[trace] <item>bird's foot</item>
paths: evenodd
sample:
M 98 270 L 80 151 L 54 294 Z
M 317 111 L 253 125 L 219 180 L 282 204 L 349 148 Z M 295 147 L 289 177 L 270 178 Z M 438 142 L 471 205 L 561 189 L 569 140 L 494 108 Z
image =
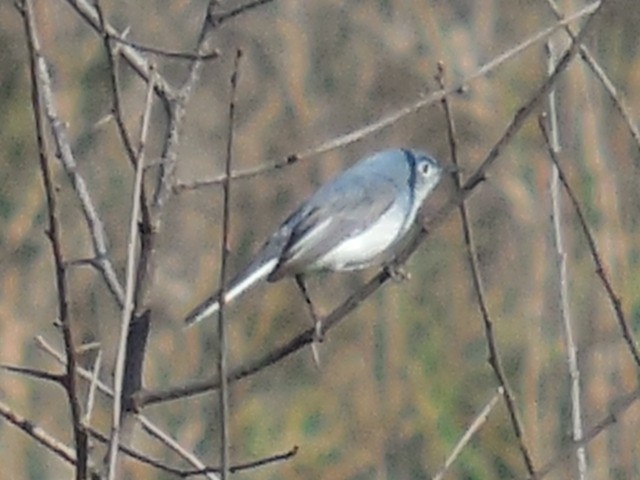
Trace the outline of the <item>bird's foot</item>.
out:
M 399 283 L 402 282 L 407 281 L 411 279 L 411 274 L 401 266 L 394 264 L 390 264 L 385 267 L 386 272 L 387 272 L 392 280 Z

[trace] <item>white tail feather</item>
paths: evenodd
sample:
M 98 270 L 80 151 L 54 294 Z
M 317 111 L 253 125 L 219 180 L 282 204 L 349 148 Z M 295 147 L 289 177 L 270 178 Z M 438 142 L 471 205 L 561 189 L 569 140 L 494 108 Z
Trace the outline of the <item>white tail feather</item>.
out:
M 273 258 L 258 267 L 251 266 L 241 275 L 229 285 L 224 295 L 224 303 L 228 304 L 254 285 L 267 277 L 277 264 L 279 258 Z M 218 301 L 218 294 L 210 297 L 197 307 L 186 317 L 185 322 L 188 327 L 193 325 L 214 314 L 219 310 L 220 305 Z

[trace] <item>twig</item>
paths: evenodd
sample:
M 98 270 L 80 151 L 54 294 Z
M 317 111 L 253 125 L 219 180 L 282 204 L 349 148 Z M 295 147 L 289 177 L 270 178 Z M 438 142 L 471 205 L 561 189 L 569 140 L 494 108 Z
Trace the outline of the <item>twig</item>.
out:
M 42 84 L 46 83 L 47 69 L 40 47 L 31 0 L 22 0 L 20 11 L 23 17 L 25 31 L 29 53 L 32 107 L 36 130 L 40 167 L 47 204 L 48 226 L 48 235 L 51 245 L 55 269 L 55 277 L 58 301 L 58 317 L 61 325 L 67 361 L 64 385 L 70 406 L 76 455 L 75 474 L 77 480 L 87 479 L 88 455 L 88 437 L 82 422 L 82 415 L 76 381 L 77 360 L 74 341 L 71 329 L 68 305 L 68 293 L 65 262 L 63 254 L 57 202 L 47 151 L 40 99 L 43 94 L 41 90 Z M 50 111 L 51 99 L 45 101 L 45 108 Z
M 182 471 L 182 469 L 178 469 L 151 458 L 140 452 L 120 443 L 118 448 L 123 453 L 133 459 L 168 473 L 179 475 Z M 92 437 L 102 443 L 109 444 L 110 439 L 111 438 L 94 428 L 89 427 L 89 432 Z
M 500 139 L 496 142 L 491 150 L 473 175 L 467 179 L 465 186 L 474 183 L 484 176 L 486 169 L 493 164 L 500 152 L 520 129 L 523 125 L 525 121 L 544 99 L 547 94 L 553 87 L 562 73 L 566 70 L 570 63 L 579 51 L 579 47 L 594 23 L 594 20 L 602 10 L 609 0 L 602 0 L 595 3 L 595 9 L 587 19 L 584 25 L 556 65 L 554 70 L 533 94 L 529 101 L 522 107 L 517 112 Z M 593 7 L 594 3 L 589 6 Z
M 220 453 L 221 479 L 226 480 L 229 476 L 229 468 L 230 464 L 229 455 L 230 445 L 228 420 L 229 416 L 227 370 L 227 352 L 228 348 L 226 334 L 226 326 L 224 314 L 225 301 L 224 297 L 226 272 L 227 268 L 229 220 L 230 216 L 230 182 L 228 177 L 230 173 L 233 153 L 233 146 L 236 99 L 239 71 L 239 65 L 242 54 L 242 50 L 237 50 L 230 82 L 231 86 L 228 119 L 228 124 L 225 167 L 226 180 L 222 183 L 223 191 L 222 232 L 221 247 L 221 264 L 219 274 L 220 293 L 218 299 L 220 307 L 218 311 L 218 334 L 219 346 L 217 362 L 218 370 L 218 375 L 221 381 L 218 397 L 220 412 L 219 420 L 221 449 Z
M 120 433 L 120 425 L 122 409 L 122 397 L 124 380 L 128 333 L 134 310 L 136 252 L 138 233 L 137 227 L 140 209 L 145 152 L 153 96 L 154 78 L 152 74 L 148 87 L 144 113 L 142 119 L 142 124 L 139 149 L 137 155 L 136 171 L 133 192 L 127 257 L 125 303 L 122 313 L 120 333 L 114 377 L 114 395 L 112 423 L 112 427 L 106 463 L 107 480 L 114 480 L 116 473 L 116 464 Z
M 174 439 L 161 430 L 156 426 L 147 418 L 137 413 L 136 418 L 146 433 L 155 438 L 161 442 L 170 449 L 175 452 L 190 463 L 195 469 L 206 469 L 206 465 L 194 454 L 184 448 Z M 204 474 L 211 480 L 219 480 L 219 476 L 213 472 L 208 472 Z
M 151 64 L 147 56 L 140 52 L 136 48 L 126 45 L 121 45 L 120 53 L 125 60 L 134 71 L 143 79 L 149 83 L 151 76 Z M 69 5 L 84 19 L 86 23 L 98 33 L 103 33 L 97 11 L 87 0 L 66 0 Z M 166 102 L 175 99 L 178 93 L 162 76 L 156 74 L 155 81 L 155 91 L 162 100 Z M 104 33 L 112 37 L 120 37 L 119 33 L 109 24 L 105 24 Z
M 177 149 L 179 144 L 180 132 L 186 113 L 186 108 L 198 78 L 203 61 L 198 59 L 192 62 L 187 78 L 176 96 L 165 102 L 168 118 L 155 190 L 148 211 L 146 207 L 142 209 L 141 242 L 140 255 L 137 271 L 137 278 L 136 301 L 137 311 L 141 312 L 136 323 L 136 331 L 131 331 L 132 338 L 128 341 L 129 345 L 137 344 L 141 347 L 134 351 L 135 357 L 129 365 L 137 367 L 131 375 L 135 381 L 132 385 L 141 384 L 142 367 L 146 351 L 145 347 L 148 336 L 151 314 L 148 304 L 149 295 L 152 283 L 149 279 L 153 278 L 153 273 L 157 267 L 158 257 L 155 253 L 155 240 L 163 225 L 164 206 L 172 194 L 172 187 L 177 161 Z M 211 39 L 209 23 L 205 20 L 200 33 L 196 51 L 202 54 L 208 47 Z M 138 361 L 135 366 L 133 360 Z
M 312 327 L 300 333 L 281 346 L 267 352 L 257 358 L 231 370 L 228 375 L 228 381 L 232 383 L 264 369 L 278 362 L 313 342 L 317 337 L 316 328 Z M 162 390 L 140 392 L 134 399 L 134 403 L 137 409 L 150 405 L 200 394 L 219 388 L 220 380 L 217 375 L 211 378 L 192 382 L 187 385 L 174 387 Z M 391 277 L 386 269 L 380 272 L 347 299 L 322 321 L 322 336 L 343 319 Z
M 98 349 L 96 360 L 95 360 L 89 387 L 87 398 L 87 403 L 84 420 L 84 425 L 89 426 L 95 400 L 95 394 L 99 377 L 102 361 L 102 349 Z
M 562 319 L 565 336 L 567 353 L 567 361 L 571 382 L 571 394 L 573 437 L 574 441 L 580 441 L 582 437 L 582 419 L 580 374 L 577 357 L 577 349 L 573 336 L 573 329 L 569 299 L 567 269 L 567 258 L 562 230 L 561 205 L 558 171 L 557 167 L 553 164 L 550 188 L 552 203 L 552 210 L 551 214 L 556 253 L 556 269 L 559 276 L 560 296 L 560 312 Z M 561 150 L 558 125 L 555 93 L 555 89 L 549 92 L 549 108 L 550 136 L 544 135 L 551 143 L 547 145 L 557 156 Z M 587 465 L 586 452 L 584 448 L 577 448 L 578 471 L 581 480 L 587 480 Z M 546 45 L 549 73 L 553 70 L 556 58 L 553 44 L 550 39 Z M 540 128 L 544 128 L 544 118 L 539 118 Z
M 109 35 L 100 2 L 99 0 L 94 0 L 94 7 L 97 14 L 100 29 L 103 33 L 104 44 L 107 55 L 110 77 L 112 97 L 112 113 L 116 122 L 116 126 L 126 153 L 131 164 L 135 167 L 135 163 L 136 155 L 133 143 L 125 125 L 123 108 L 121 102 L 120 87 L 117 64 L 118 56 L 111 43 L 113 36 Z
M 378 120 L 351 132 L 327 140 L 313 147 L 298 153 L 289 155 L 286 159 L 261 165 L 250 169 L 236 171 L 231 174 L 231 180 L 251 178 L 273 170 L 278 170 L 302 160 L 348 145 L 376 132 L 392 125 L 402 118 L 441 101 L 443 97 L 453 95 L 466 89 L 469 84 L 495 70 L 498 66 L 515 57 L 524 50 L 547 38 L 559 29 L 576 20 L 593 13 L 599 6 L 601 2 L 594 2 L 570 16 L 528 38 L 516 46 L 497 56 L 470 75 L 449 89 L 437 91 L 425 96 L 421 94 L 420 98 L 407 105 L 387 114 Z M 218 185 L 223 181 L 224 175 L 220 175 L 207 180 L 190 182 L 182 182 L 174 186 L 174 192 L 179 193 L 208 186 Z
M 173 439 L 163 432 L 142 414 L 137 414 L 136 419 L 145 431 L 165 445 L 196 468 L 205 468 L 205 464 L 198 459 L 195 455 L 188 451 L 180 445 Z M 42 337 L 38 336 L 35 340 L 38 347 L 62 365 L 67 364 L 64 356 L 52 346 Z M 107 395 L 108 397 L 113 398 L 113 390 L 103 382 L 98 379 L 94 382 L 97 390 Z M 92 382 L 92 373 L 80 366 L 77 371 L 79 377 Z M 208 474 L 209 480 L 218 480 L 217 476 L 212 474 Z M 129 449 L 124 448 L 120 443 L 120 447 L 125 454 L 129 454 Z
M 165 472 L 182 477 L 186 477 L 205 474 L 213 474 L 220 471 L 220 467 L 201 466 L 201 468 L 193 469 L 187 469 L 174 467 L 149 457 L 142 453 L 124 445 L 120 444 L 119 449 L 125 454 L 131 458 Z M 233 473 L 239 472 L 274 463 L 287 460 L 295 455 L 299 447 L 295 446 L 286 452 L 269 456 L 264 458 L 235 465 L 229 466 L 229 471 Z M 103 443 L 108 443 L 109 437 L 94 428 L 90 428 L 89 432 L 92 437 Z
M 124 375 L 124 382 L 121 395 L 126 411 L 128 398 L 141 387 L 145 352 L 150 323 L 150 314 L 149 310 L 143 310 L 139 315 L 135 312 L 127 336 L 127 345 Z M 104 45 L 106 51 L 110 75 L 112 98 L 112 111 L 120 137 L 131 165 L 136 168 L 138 155 L 134 147 L 130 136 L 125 124 L 118 71 L 119 47 L 113 48 L 110 38 L 106 32 L 106 23 L 101 6 L 100 0 L 94 0 L 94 4 L 103 35 Z M 151 256 L 155 239 L 144 181 L 141 186 L 140 199 L 141 218 L 140 237 L 140 252 L 137 269 L 137 277 L 135 283 L 137 287 L 134 305 L 145 305 L 144 296 L 148 271 L 148 261 Z M 149 161 L 145 159 L 145 164 L 142 168 L 147 168 Z
M 123 36 L 110 34 L 101 27 L 104 36 L 108 39 L 121 44 L 129 46 L 141 52 L 156 54 L 162 57 L 186 60 L 196 60 L 207 61 L 219 58 L 221 54 L 218 50 L 214 49 L 207 53 L 200 54 L 189 52 L 172 51 L 156 47 L 149 46 L 124 38 Z
M 636 147 L 640 150 L 640 131 L 634 120 L 630 110 L 624 99 L 620 94 L 598 62 L 587 47 L 583 43 L 580 47 L 580 55 L 587 65 L 602 84 L 622 118 L 630 133 L 636 143 Z M 556 18 L 560 20 L 563 16 L 554 0 L 545 0 L 546 4 L 549 6 Z M 572 40 L 575 38 L 575 34 L 568 23 L 564 28 L 567 33 Z
M 119 281 L 114 267 L 108 257 L 107 238 L 102 222 L 83 176 L 79 172 L 67 135 L 66 127 L 63 122 L 59 119 L 51 85 L 51 78 L 45 64 L 38 71 L 39 83 L 38 87 L 40 91 L 45 109 L 45 113 L 49 122 L 59 159 L 69 179 L 79 201 L 83 215 L 87 224 L 93 248 L 94 257 L 90 263 L 101 273 L 109 290 L 121 307 L 124 299 L 124 291 Z
M 488 419 L 488 417 L 500 398 L 504 393 L 502 387 L 498 387 L 498 391 L 487 404 L 474 420 L 464 433 L 446 460 L 444 464 L 439 470 L 433 478 L 433 480 L 439 480 L 443 479 L 445 475 L 473 436 L 484 424 Z
M 640 367 L 640 355 L 631 329 L 624 314 L 620 299 L 616 293 L 608 277 L 602 260 L 599 253 L 595 239 L 587 223 L 586 219 L 576 195 L 571 187 L 555 153 L 550 148 L 549 155 L 552 161 L 557 168 L 560 181 L 566 191 L 577 216 L 578 221 L 585 236 L 590 253 L 595 266 L 595 271 L 605 290 L 614 312 L 617 322 L 629 351 L 638 367 Z M 544 123 L 540 126 L 545 137 L 545 141 L 549 144 L 548 134 Z
M 493 321 L 489 313 L 485 297 L 483 284 L 479 268 L 474 237 L 470 224 L 468 211 L 464 200 L 458 206 L 469 265 L 473 282 L 476 298 L 483 322 L 486 341 L 489 354 L 488 360 L 501 387 L 514 433 L 527 470 L 531 475 L 535 471 L 531 456 L 525 442 L 523 429 L 518 415 L 514 397 L 503 368 L 501 359 L 493 331 Z M 446 97 L 442 99 L 448 130 L 448 136 L 452 162 L 455 167 L 459 167 L 457 152 L 455 126 L 449 103 Z M 437 78 L 444 90 L 444 64 L 439 63 L 439 73 Z M 462 184 L 460 172 L 455 172 L 454 177 L 457 191 L 462 190 Z
M 0 364 L 0 369 L 3 369 L 9 372 L 21 375 L 35 379 L 40 380 L 50 381 L 58 384 L 64 387 L 65 375 L 57 374 L 40 370 L 27 367 L 17 366 L 4 364 Z
M 236 473 L 256 468 L 262 466 L 278 462 L 285 461 L 296 455 L 299 447 L 295 446 L 287 452 L 277 454 L 254 461 L 248 462 L 229 467 L 229 471 L 232 473 Z M 218 467 L 208 467 L 201 470 L 188 470 L 180 472 L 182 476 L 186 477 L 200 474 L 214 471 L 218 472 L 222 470 Z
M 204 61 L 197 59 L 190 64 L 189 72 L 186 79 L 179 89 L 177 98 L 170 103 L 168 124 L 162 152 L 162 160 L 159 167 L 160 172 L 158 176 L 153 200 L 153 204 L 156 210 L 161 211 L 173 192 L 174 177 L 177 164 L 177 148 L 180 136 L 180 132 L 186 113 L 187 106 L 199 77 Z M 207 15 L 201 28 L 197 43 L 196 53 L 201 54 L 208 50 L 213 39 L 212 34 L 214 26 L 209 20 L 212 14 L 211 9 L 219 2 L 210 0 Z M 155 219 L 159 223 L 160 219 Z
M 229 12 L 216 13 L 210 13 L 209 21 L 211 21 L 215 26 L 219 26 L 223 23 L 236 17 L 251 10 L 271 2 L 274 0 L 253 0 L 246 3 L 228 11 Z
M 613 406 L 607 415 L 584 434 L 580 442 L 575 442 L 561 452 L 554 458 L 537 471 L 535 475 L 527 477 L 528 480 L 541 480 L 573 454 L 576 449 L 586 446 L 610 426 L 617 422 L 621 414 L 630 408 L 640 397 L 640 389 L 637 390 L 619 398 L 613 402 Z
M 106 36 L 120 44 L 121 48 L 120 52 L 125 60 L 140 77 L 148 82 L 150 78 L 150 60 L 143 52 L 148 52 L 165 56 L 188 59 L 196 61 L 208 60 L 220 56 L 217 50 L 198 49 L 196 53 L 169 52 L 165 50 L 141 45 L 123 38 L 108 22 L 101 25 L 97 10 L 86 0 L 66 0 L 69 5 L 84 19 L 86 23 L 98 33 Z M 254 0 L 229 11 L 218 14 L 216 18 L 217 26 L 252 9 L 268 3 L 273 0 Z M 173 87 L 161 76 L 156 73 L 155 90 L 162 101 L 166 102 L 177 99 L 180 92 Z M 204 23 L 210 23 L 207 18 Z
M 74 449 L 66 445 L 26 418 L 19 415 L 11 410 L 12 409 L 0 400 L 0 415 L 10 423 L 17 427 L 21 430 L 60 458 L 72 465 L 76 465 L 76 457 Z

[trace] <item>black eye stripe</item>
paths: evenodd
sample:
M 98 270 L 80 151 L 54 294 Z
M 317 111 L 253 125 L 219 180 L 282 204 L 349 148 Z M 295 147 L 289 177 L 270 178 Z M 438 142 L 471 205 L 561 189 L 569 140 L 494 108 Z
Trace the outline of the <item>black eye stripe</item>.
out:
M 416 175 L 416 167 L 418 160 L 413 153 L 409 150 L 404 149 L 403 152 L 409 166 L 409 177 L 407 180 L 408 187 L 409 189 L 410 205 L 413 205 L 415 195 Z

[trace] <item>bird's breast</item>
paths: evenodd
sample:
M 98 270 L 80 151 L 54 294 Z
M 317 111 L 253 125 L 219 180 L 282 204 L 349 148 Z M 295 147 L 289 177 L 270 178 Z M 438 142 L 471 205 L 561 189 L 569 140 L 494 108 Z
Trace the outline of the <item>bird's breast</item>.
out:
M 326 254 L 315 262 L 314 268 L 333 270 L 354 270 L 368 267 L 379 263 L 405 233 L 408 229 L 405 209 L 400 205 L 396 204 L 389 209 L 366 229 L 345 239 Z

